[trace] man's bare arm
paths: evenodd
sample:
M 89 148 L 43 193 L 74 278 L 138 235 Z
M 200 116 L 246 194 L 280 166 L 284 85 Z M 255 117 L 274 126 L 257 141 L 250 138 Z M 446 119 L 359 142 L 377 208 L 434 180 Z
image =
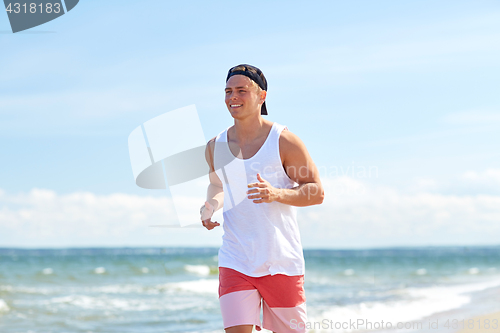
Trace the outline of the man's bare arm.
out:
M 287 130 L 283 130 L 280 136 L 280 150 L 284 157 L 284 167 L 288 176 L 299 185 L 290 189 L 283 189 L 272 187 L 259 173 L 257 176 L 259 182 L 247 185 L 250 188 L 255 188 L 248 191 L 248 198 L 253 200 L 254 203 L 259 203 L 276 201 L 285 204 L 296 206 L 307 206 L 321 204 L 324 198 L 324 190 L 321 183 L 318 170 L 307 150 L 304 144 L 298 136 Z
M 207 201 L 214 207 L 214 211 L 216 211 L 223 207 L 223 201 L 224 197 L 223 190 L 223 185 L 217 174 L 215 172 L 213 160 L 213 156 L 215 143 L 215 138 L 212 138 L 207 144 L 205 152 L 205 157 L 207 162 L 209 166 L 209 175 L 210 183 L 207 190 Z
M 213 160 L 214 153 L 215 139 L 216 138 L 212 138 L 207 144 L 205 152 L 205 156 L 207 163 L 209 167 L 209 175 L 210 183 L 207 190 L 207 198 L 205 204 L 201 207 L 200 211 L 202 223 L 209 231 L 220 224 L 217 222 L 212 222 L 211 218 L 214 212 L 223 207 L 224 196 L 222 183 L 219 178 L 215 172 Z

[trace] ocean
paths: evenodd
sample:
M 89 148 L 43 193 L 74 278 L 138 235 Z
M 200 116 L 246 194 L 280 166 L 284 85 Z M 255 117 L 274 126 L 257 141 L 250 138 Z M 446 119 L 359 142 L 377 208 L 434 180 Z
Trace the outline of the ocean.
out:
M 218 283 L 217 248 L 91 248 L 57 249 L 5 249 L 0 249 L 0 333 L 117 332 L 223 332 L 217 293 Z M 453 332 L 471 316 L 500 311 L 500 247 L 424 247 L 351 250 L 305 250 L 306 265 L 305 286 L 309 319 L 307 323 L 309 332 L 363 332 L 376 329 L 380 332 Z

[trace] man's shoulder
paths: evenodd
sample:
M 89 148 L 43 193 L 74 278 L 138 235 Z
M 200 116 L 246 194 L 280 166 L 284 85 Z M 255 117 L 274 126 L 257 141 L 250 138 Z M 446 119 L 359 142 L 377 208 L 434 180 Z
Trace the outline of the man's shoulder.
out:
M 213 154 L 215 148 L 216 142 L 218 137 L 222 137 L 220 138 L 225 141 L 225 139 L 223 139 L 224 135 L 224 133 L 234 126 L 234 125 L 230 127 L 223 130 L 215 136 L 213 137 L 209 140 L 208 141 L 206 145 L 206 150 Z M 219 145 L 222 143 L 220 142 L 217 144 Z
M 210 153 L 213 153 L 214 149 L 217 136 L 216 136 L 212 138 L 207 142 L 206 147 L 206 149 L 210 151 Z
M 210 139 L 207 143 L 207 145 L 211 144 L 213 145 L 219 136 L 222 138 L 224 137 L 224 133 L 227 131 L 228 131 L 234 127 L 234 125 L 233 125 L 229 127 L 224 129 L 225 130 L 220 131 L 217 135 Z
M 304 145 L 301 139 L 296 134 L 292 132 L 286 127 L 281 131 L 281 134 L 279 140 L 280 148 L 282 148 L 285 150 L 290 150 L 300 148 Z

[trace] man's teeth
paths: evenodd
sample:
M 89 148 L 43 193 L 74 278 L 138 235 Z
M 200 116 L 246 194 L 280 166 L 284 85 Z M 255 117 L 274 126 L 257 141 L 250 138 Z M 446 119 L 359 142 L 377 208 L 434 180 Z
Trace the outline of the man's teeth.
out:
M 238 107 L 243 105 L 231 105 L 231 107 Z

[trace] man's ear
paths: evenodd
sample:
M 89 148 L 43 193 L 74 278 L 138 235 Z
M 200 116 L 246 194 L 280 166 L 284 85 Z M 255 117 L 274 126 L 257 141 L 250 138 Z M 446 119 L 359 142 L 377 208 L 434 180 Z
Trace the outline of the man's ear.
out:
M 262 103 L 265 101 L 267 95 L 267 91 L 262 90 L 260 94 L 260 96 Z

